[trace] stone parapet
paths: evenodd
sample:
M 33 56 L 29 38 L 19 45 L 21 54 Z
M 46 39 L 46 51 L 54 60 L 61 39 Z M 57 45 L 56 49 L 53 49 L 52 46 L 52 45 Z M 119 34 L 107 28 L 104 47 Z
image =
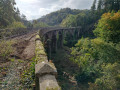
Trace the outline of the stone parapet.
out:
M 39 35 L 37 35 L 36 38 L 35 43 L 36 41 L 36 50 L 35 48 L 36 60 L 35 70 L 36 80 L 36 90 L 60 90 L 60 88 L 55 77 L 57 76 L 57 70 L 53 63 L 49 62 L 48 61 L 47 55 L 46 55 L 44 47 L 42 43 Z

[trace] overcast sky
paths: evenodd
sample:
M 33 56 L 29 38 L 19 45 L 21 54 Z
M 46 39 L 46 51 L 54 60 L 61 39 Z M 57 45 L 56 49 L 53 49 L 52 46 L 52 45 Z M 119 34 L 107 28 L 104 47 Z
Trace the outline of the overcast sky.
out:
M 59 10 L 59 9 L 68 7 L 74 9 L 90 9 L 91 6 L 93 2 L 93 0 L 16 0 L 17 6 L 20 10 L 21 13 L 25 14 L 28 20 L 40 18 L 42 16 L 54 11 Z

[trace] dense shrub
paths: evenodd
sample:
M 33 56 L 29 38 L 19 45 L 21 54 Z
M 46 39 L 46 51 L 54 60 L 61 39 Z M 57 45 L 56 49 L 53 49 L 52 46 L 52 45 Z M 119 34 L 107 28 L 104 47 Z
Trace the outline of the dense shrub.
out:
M 116 43 L 120 42 L 120 12 L 115 13 L 111 12 L 113 13 L 106 13 L 102 15 L 101 19 L 100 19 L 96 29 L 94 30 L 94 34 L 98 37 L 99 37 L 104 40 L 108 42 L 112 42 Z
M 12 54 L 14 52 L 14 48 L 12 46 L 14 43 L 14 41 L 4 41 L 4 40 L 0 42 L 0 58 L 3 60 L 5 60 L 9 58 L 10 54 Z
M 27 89 L 30 88 L 28 89 L 32 88 L 32 84 L 36 83 L 35 82 L 35 58 L 33 58 L 31 64 L 30 62 L 30 66 L 26 67 L 28 68 L 24 70 L 21 76 L 21 82 L 24 89 L 27 88 Z
M 118 61 L 119 61 L 120 55 L 119 56 L 120 51 L 117 50 L 112 43 L 108 43 L 103 41 L 104 40 L 98 39 L 100 38 L 89 40 L 91 39 L 85 38 L 87 39 L 82 38 L 82 39 L 77 42 L 79 43 L 77 43 L 75 48 L 72 48 L 72 53 L 70 53 L 74 56 L 71 57 L 71 60 L 78 64 L 82 69 L 80 70 L 82 71 L 78 73 L 76 77 L 80 82 L 83 82 L 88 80 L 89 82 L 91 78 L 91 82 L 92 81 L 98 77 L 101 72 L 102 69 L 101 68 L 103 63 L 105 64 L 110 63 L 114 63 Z
M 119 63 L 116 63 L 112 64 L 102 65 L 103 72 L 101 73 L 104 74 L 100 77 L 96 79 L 95 83 L 90 83 L 89 86 L 90 84 L 89 90 L 119 90 L 120 88 L 120 64 Z
M 26 27 L 23 23 L 19 22 L 13 22 L 12 24 L 7 27 L 8 28 L 18 29 L 19 28 L 26 28 Z

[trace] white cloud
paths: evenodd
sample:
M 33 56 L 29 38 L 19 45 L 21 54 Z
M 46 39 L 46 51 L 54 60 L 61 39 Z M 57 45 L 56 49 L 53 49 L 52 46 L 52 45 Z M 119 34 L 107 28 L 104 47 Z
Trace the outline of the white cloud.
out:
M 90 8 L 92 4 L 93 0 L 16 0 L 17 6 L 20 10 L 21 12 L 22 13 L 26 15 L 28 20 L 32 19 L 36 19 L 41 17 L 42 16 L 54 11 L 61 9 L 59 8 L 64 8 L 69 7 L 75 9 L 90 9 Z
M 28 4 L 39 2 L 39 0 L 17 0 L 15 1 L 20 1 L 22 3 L 30 3 Z

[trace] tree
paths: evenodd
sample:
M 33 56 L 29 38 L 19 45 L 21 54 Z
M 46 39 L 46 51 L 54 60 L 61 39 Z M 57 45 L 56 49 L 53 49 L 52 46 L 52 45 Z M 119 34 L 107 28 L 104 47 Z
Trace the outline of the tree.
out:
M 37 24 L 39 22 L 37 20 L 33 20 L 33 25 Z
M 15 6 L 16 4 L 14 0 L 0 0 L 0 26 L 1 28 L 6 27 L 12 23 L 12 22 L 16 21 L 20 21 L 20 17 L 16 10 Z
M 103 0 L 99 0 L 98 3 L 98 5 L 97 10 L 100 11 L 101 11 L 101 10 L 103 6 Z
M 76 45 L 72 49 L 72 53 L 71 60 L 77 64 L 78 64 L 80 68 L 80 72 L 76 73 L 76 80 L 81 83 L 93 82 L 99 77 L 103 77 L 101 76 L 102 74 L 102 69 L 103 71 L 102 67 L 103 65 L 107 65 L 109 63 L 114 63 L 119 62 L 120 57 L 119 52 L 120 54 L 120 51 L 116 49 L 113 43 L 108 43 L 104 41 L 99 38 L 93 39 L 85 38 L 81 38 L 83 39 L 80 39 Z
M 97 26 L 95 27 L 98 27 L 94 30 L 94 34 L 98 37 L 99 37 L 104 40 L 108 42 L 112 42 L 116 43 L 120 42 L 120 24 L 119 26 L 120 20 L 120 12 L 115 13 L 111 12 L 113 13 L 107 13 L 103 14 L 100 20 L 99 21 Z
M 102 76 L 96 79 L 95 82 L 96 83 L 90 83 L 89 85 L 89 89 L 87 90 L 119 90 L 120 88 L 120 75 L 119 77 L 120 73 L 120 64 L 119 63 L 115 63 L 111 64 L 109 63 L 106 65 L 102 65 L 102 71 L 103 69 Z
M 33 27 L 36 28 L 44 27 L 48 27 L 50 26 L 45 23 L 41 22 L 39 23 L 37 23 L 33 24 Z
M 68 15 L 67 18 L 62 21 L 61 26 L 66 27 L 76 27 L 77 25 L 76 20 L 76 16 L 74 15 Z
M 30 22 L 27 23 L 27 28 L 33 28 L 33 24 Z
M 10 28 L 14 28 L 12 29 L 22 28 L 26 28 L 26 26 L 24 26 L 24 24 L 20 22 L 13 22 L 12 24 L 7 27 Z
M 27 20 L 25 15 L 23 13 L 21 16 L 22 21 L 23 20 Z
M 86 13 L 90 12 L 88 11 L 90 10 L 86 10 L 72 9 L 68 8 L 64 8 L 59 10 L 46 15 L 36 21 L 41 22 L 43 22 L 51 26 L 57 26 L 61 24 L 64 19 L 65 19 L 70 15 L 76 15 L 83 12 Z
M 96 0 L 94 0 L 93 4 L 91 8 L 92 13 L 94 13 L 96 9 Z
M 120 8 L 120 0 L 104 0 L 103 3 L 105 11 L 112 11 L 113 10 L 118 11 Z

